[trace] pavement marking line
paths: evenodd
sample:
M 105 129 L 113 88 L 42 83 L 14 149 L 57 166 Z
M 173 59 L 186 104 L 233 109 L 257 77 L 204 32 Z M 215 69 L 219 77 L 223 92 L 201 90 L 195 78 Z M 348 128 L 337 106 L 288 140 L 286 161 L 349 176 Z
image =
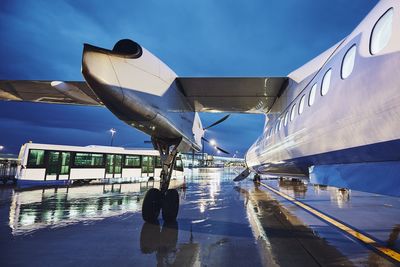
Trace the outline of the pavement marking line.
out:
M 376 250 L 397 261 L 400 262 L 400 253 L 397 252 L 389 248 L 385 247 L 381 245 L 375 240 L 340 222 L 336 220 L 331 217 L 320 212 L 308 205 L 304 203 L 299 201 L 292 197 L 283 193 L 268 185 L 260 182 L 260 184 L 268 189 L 273 192 L 295 204 L 300 207 L 306 210 L 310 213 L 323 220 L 335 226 L 346 233 L 360 241 Z

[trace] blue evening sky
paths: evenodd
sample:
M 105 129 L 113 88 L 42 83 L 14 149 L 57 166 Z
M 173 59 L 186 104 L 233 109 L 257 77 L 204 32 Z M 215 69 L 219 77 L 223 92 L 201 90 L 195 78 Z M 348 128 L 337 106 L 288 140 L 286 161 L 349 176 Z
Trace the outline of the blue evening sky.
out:
M 378 1 L 374 0 L 336 0 L 332 1 L 290 0 L 283 1 L 273 0 L 166 0 L 128 0 L 124 1 L 94 0 L 79 1 L 75 0 L 3 0 L 0 4 L 0 80 L 23 79 L 52 80 L 83 80 L 80 71 L 82 44 L 86 42 L 111 49 L 118 39 L 128 38 L 133 39 L 163 60 L 180 76 L 285 76 L 334 44 L 347 35 L 362 19 Z M 5 147 L 3 153 L 17 153 L 21 145 L 29 140 L 36 142 L 78 145 L 108 145 L 110 140 L 109 128 L 116 128 L 115 145 L 134 147 L 144 146 L 143 141 L 150 138 L 118 120 L 106 108 L 84 107 L 30 103 L 0 102 L 0 144 Z M 242 156 L 262 130 L 265 116 L 236 114 L 228 120 L 210 131 L 206 138 L 215 138 L 221 147 L 233 152 L 238 150 Z M 202 114 L 203 124 L 207 126 L 223 114 Z

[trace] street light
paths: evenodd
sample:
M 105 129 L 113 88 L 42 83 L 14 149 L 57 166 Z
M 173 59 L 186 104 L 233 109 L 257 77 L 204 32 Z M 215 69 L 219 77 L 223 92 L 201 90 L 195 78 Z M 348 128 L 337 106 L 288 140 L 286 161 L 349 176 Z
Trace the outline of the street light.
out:
M 110 146 L 113 146 L 113 142 L 114 136 L 117 131 L 113 128 L 112 127 L 109 131 L 111 134 L 111 139 Z
M 211 139 L 210 142 L 211 145 L 215 147 L 216 145 L 216 141 L 213 139 Z
M 0 145 L 0 151 L 4 149 L 4 148 L 5 147 Z

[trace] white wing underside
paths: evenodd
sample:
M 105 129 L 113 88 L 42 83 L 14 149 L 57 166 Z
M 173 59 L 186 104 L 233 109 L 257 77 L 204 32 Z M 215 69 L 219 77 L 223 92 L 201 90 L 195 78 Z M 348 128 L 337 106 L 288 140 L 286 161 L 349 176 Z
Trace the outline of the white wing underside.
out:
M 102 106 L 101 102 L 89 87 L 86 82 L 78 81 L 65 82 L 55 81 L 43 81 L 12 80 L 8 81 L 0 81 L 0 100 L 39 102 L 47 103 L 68 104 L 98 106 Z
M 279 78 L 275 78 L 255 77 L 257 78 L 177 78 L 176 80 L 181 91 L 194 111 L 201 112 L 229 112 L 252 113 L 267 113 L 275 101 L 283 92 L 285 85 L 286 77 Z M 84 81 L 71 81 L 67 82 L 53 81 L 26 81 L 10 80 L 8 81 L 0 81 L 0 100 L 11 101 L 25 101 L 64 104 L 86 105 L 93 106 L 103 106 L 102 102 Z

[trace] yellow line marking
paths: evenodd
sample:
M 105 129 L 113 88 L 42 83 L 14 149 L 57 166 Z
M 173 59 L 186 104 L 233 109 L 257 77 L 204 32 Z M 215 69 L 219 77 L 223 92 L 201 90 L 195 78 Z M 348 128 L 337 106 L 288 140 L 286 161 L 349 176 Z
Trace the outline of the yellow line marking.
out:
M 299 201 L 294 198 L 279 191 L 270 186 L 263 183 L 259 183 L 271 191 L 290 201 L 300 207 L 308 211 L 319 218 L 335 226 L 341 230 L 345 232 L 351 236 L 372 247 L 377 250 L 391 258 L 399 262 L 400 262 L 400 253 L 397 252 L 389 248 L 382 246 L 376 241 L 365 235 L 347 226 L 342 223 L 337 221 L 331 217 L 328 216 L 316 210 L 310 206 Z

